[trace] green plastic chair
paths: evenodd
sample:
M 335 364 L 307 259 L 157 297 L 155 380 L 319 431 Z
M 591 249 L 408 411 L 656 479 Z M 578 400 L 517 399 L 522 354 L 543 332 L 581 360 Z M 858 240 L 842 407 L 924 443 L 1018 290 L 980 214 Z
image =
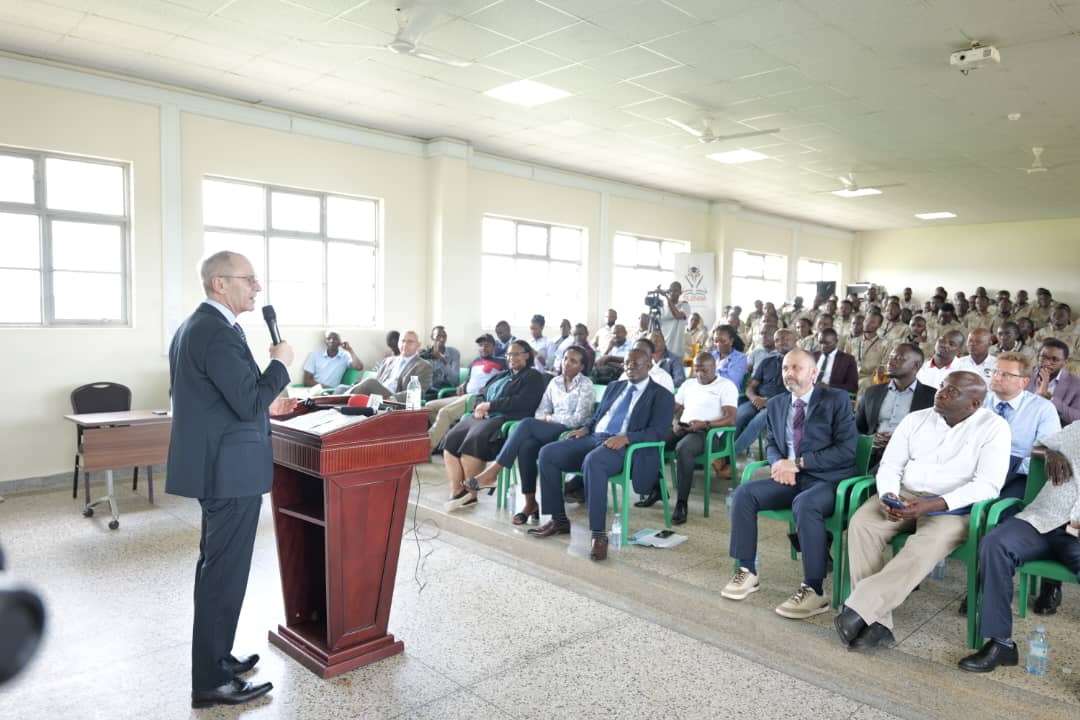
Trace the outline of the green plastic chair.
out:
M 988 512 L 998 499 L 989 499 L 975 503 L 970 509 L 968 536 L 964 543 L 947 556 L 965 563 L 967 574 L 967 640 L 969 648 L 978 648 L 983 642 L 977 635 L 981 610 L 981 598 L 978 592 L 978 545 L 987 530 Z M 850 500 L 848 504 L 848 523 L 858 508 L 876 492 L 876 480 L 872 476 L 852 488 Z M 846 553 L 843 558 L 841 603 L 850 595 L 850 572 L 849 559 Z M 911 533 L 898 533 L 891 542 L 894 557 L 904 546 Z
M 348 385 L 352 385 L 356 383 L 360 374 L 355 368 L 349 367 L 344 371 L 340 384 Z
M 470 371 L 469 367 L 459 368 L 459 385 L 465 383 L 468 379 Z
M 832 607 L 837 609 L 847 596 L 843 591 L 844 541 L 844 533 L 850 518 L 848 512 L 849 497 L 853 488 L 868 481 L 873 482 L 873 476 L 867 475 L 873 443 L 873 437 L 869 435 L 859 435 L 857 443 L 855 464 L 857 472 L 862 474 L 845 479 L 838 484 L 833 514 L 825 519 L 826 531 L 832 534 L 831 550 L 834 563 L 834 572 L 832 594 Z M 778 510 L 760 510 L 757 515 L 788 522 L 790 533 L 796 533 L 796 527 L 791 509 Z M 754 471 L 769 464 L 767 459 L 746 465 L 742 477 L 742 482 L 749 481 Z M 797 560 L 798 554 L 794 547 L 790 547 L 791 560 Z
M 1042 577 L 1064 582 L 1077 583 L 1076 575 L 1064 564 L 1053 560 L 1038 560 L 1024 563 L 1016 569 L 1019 579 L 1018 616 L 1022 618 L 1026 617 L 1029 594 L 1037 592 L 1037 583 Z M 1001 499 L 994 503 L 988 514 L 984 534 L 996 527 L 1004 510 L 1016 505 L 1027 506 L 1038 495 L 1046 481 L 1045 462 L 1042 457 L 1033 456 L 1030 461 L 1028 477 L 1023 501 L 1013 498 Z
M 631 471 L 633 454 L 638 451 L 649 448 L 656 448 L 660 456 L 660 468 L 662 476 L 660 480 L 660 486 L 665 518 L 665 526 L 668 530 L 672 527 L 668 491 L 668 484 L 669 478 L 666 464 L 662 461 L 665 445 L 664 441 L 631 443 L 626 449 L 623 469 L 620 474 L 609 477 L 609 483 L 611 488 L 614 512 L 621 512 L 622 540 L 623 546 L 627 544 L 629 536 L 629 508 L 631 504 L 629 500 L 632 492 Z M 621 488 L 622 500 L 621 504 L 617 492 Z
M 734 448 L 735 430 L 734 426 L 711 428 L 706 434 L 705 445 L 705 451 L 694 458 L 695 466 L 703 466 L 704 504 L 704 517 L 710 517 L 710 509 L 712 461 L 718 458 L 727 458 L 732 470 L 732 478 L 737 477 L 736 456 Z M 674 448 L 665 451 L 664 462 L 671 467 L 669 476 L 673 482 L 677 482 L 676 473 L 676 456 Z M 723 435 L 720 449 L 714 450 L 714 439 L 718 435 Z

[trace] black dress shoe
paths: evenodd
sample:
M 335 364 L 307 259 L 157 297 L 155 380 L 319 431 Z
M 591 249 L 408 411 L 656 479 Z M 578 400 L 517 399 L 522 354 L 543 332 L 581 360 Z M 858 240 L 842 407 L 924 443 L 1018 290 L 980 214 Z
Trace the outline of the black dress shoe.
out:
M 1036 614 L 1045 615 L 1050 615 L 1055 614 L 1061 603 L 1061 582 L 1044 578 L 1041 581 L 1040 593 L 1035 601 L 1033 609 Z
M 989 640 L 984 645 L 981 650 L 960 660 L 958 664 L 962 670 L 978 673 L 985 673 L 993 671 L 997 666 L 1016 666 L 1018 662 L 1018 651 L 1015 643 L 1010 647 L 1001 644 L 993 640 Z
M 570 534 L 571 530 L 570 521 L 558 522 L 551 520 L 544 524 L 535 528 L 531 528 L 527 530 L 527 534 L 534 537 L 544 538 L 559 534 Z
M 859 635 L 867 626 L 864 620 L 853 610 L 843 605 L 841 611 L 834 619 L 834 626 L 843 645 L 850 647 L 855 640 Z
M 202 708 L 220 704 L 234 705 L 245 703 L 258 698 L 268 693 L 273 688 L 272 683 L 268 682 L 256 685 L 235 678 L 230 682 L 208 691 L 193 691 L 191 703 L 193 708 Z
M 609 540 L 607 534 L 592 537 L 590 549 L 590 560 L 597 561 L 602 561 L 606 559 L 608 554 Z
M 861 651 L 873 650 L 879 648 L 893 648 L 896 644 L 895 637 L 889 629 L 883 625 L 875 622 L 867 627 L 858 635 L 850 646 L 852 650 Z
M 239 658 L 230 655 L 220 661 L 222 667 L 231 671 L 234 675 L 238 675 L 246 673 L 252 670 L 258 662 L 261 657 L 257 654 L 253 654 Z
M 644 508 L 651 507 L 661 500 L 661 492 L 658 488 L 654 488 L 647 496 L 643 496 L 639 501 L 635 503 L 635 507 Z
M 678 501 L 672 515 L 671 520 L 673 525 L 679 525 L 684 524 L 687 520 L 687 501 Z

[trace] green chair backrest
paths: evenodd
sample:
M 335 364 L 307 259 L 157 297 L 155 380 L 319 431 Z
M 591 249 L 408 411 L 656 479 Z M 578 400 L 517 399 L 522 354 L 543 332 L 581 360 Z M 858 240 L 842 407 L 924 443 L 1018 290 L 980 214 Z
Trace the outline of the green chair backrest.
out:
M 378 375 L 375 371 L 371 370 L 367 370 L 362 373 L 360 380 L 365 380 L 369 378 L 374 378 Z
M 1037 456 L 1032 456 L 1030 460 L 1029 471 L 1027 478 L 1023 500 L 1024 507 L 1030 504 L 1040 492 L 1046 480 L 1045 467 L 1045 461 L 1043 457 Z
M 459 369 L 459 385 L 464 383 L 468 380 L 470 372 L 470 367 L 464 367 Z
M 868 473 L 871 454 L 872 452 L 874 439 L 872 435 L 860 435 L 857 442 L 856 459 L 856 465 L 857 473 L 864 476 Z
M 607 388 L 607 385 L 600 385 L 594 383 L 593 385 L 596 404 L 599 405 L 605 392 Z
M 341 384 L 352 385 L 358 381 L 359 373 L 356 369 L 350 367 L 345 370 L 341 380 Z

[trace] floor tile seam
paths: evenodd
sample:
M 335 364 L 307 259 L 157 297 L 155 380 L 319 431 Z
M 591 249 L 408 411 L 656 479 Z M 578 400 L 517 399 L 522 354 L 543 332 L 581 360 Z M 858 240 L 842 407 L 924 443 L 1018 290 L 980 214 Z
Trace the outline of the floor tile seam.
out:
M 519 716 L 509 712 L 500 706 L 487 700 L 483 697 L 472 691 L 471 687 L 467 686 L 460 686 L 459 688 L 433 699 L 407 709 L 395 715 L 391 716 L 389 720 L 396 720 L 404 717 L 411 716 L 426 708 L 444 700 L 457 693 L 464 691 L 477 700 L 497 711 L 508 716 L 514 720 L 518 720 Z M 364 715 L 355 716 L 355 720 L 363 720 Z
M 849 685 L 842 684 L 815 668 L 791 668 L 789 655 L 773 656 L 760 650 L 752 650 L 753 646 L 725 641 L 714 628 L 667 614 L 660 614 L 655 607 L 618 594 L 610 590 L 527 559 L 516 558 L 517 569 L 647 621 L 767 667 L 783 675 L 794 677 L 809 684 L 861 704 L 865 704 L 880 710 L 912 718 L 925 718 L 925 709 L 899 707 L 895 699 L 873 694 L 870 690 L 856 691 Z M 485 556 L 492 550 L 491 560 L 511 564 L 494 556 L 506 556 L 505 552 L 486 545 L 481 541 L 449 532 L 473 548 L 479 546 L 484 552 L 476 553 Z M 1051 698 L 1004 685 L 1009 690 L 1008 694 L 1025 693 L 1029 698 L 1028 702 L 1050 702 Z M 909 662 L 918 662 L 922 659 L 903 653 Z M 679 583 L 694 591 L 700 590 L 686 583 Z

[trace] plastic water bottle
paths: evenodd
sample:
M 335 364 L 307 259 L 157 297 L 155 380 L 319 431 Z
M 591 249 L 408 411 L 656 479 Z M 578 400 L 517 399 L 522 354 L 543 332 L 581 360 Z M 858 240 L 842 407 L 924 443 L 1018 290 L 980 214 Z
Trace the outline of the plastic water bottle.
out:
M 517 502 L 517 498 L 516 494 L 517 486 L 516 484 L 510 484 L 507 490 L 506 499 L 506 508 L 511 511 L 516 510 Z
M 610 541 L 610 545 L 613 547 L 618 548 L 622 547 L 622 528 L 620 515 L 616 514 L 611 528 Z
M 1040 625 L 1033 631 L 1029 637 L 1029 650 L 1026 663 L 1026 669 L 1029 674 L 1038 675 L 1045 675 L 1047 671 L 1048 649 L 1048 640 L 1046 631 L 1044 627 Z
M 755 574 L 759 576 L 761 575 L 761 557 L 759 551 L 755 556 Z
M 931 578 L 935 580 L 943 580 L 946 575 L 946 559 L 942 559 L 933 569 L 931 573 Z
M 421 408 L 421 386 L 417 375 L 412 375 L 409 381 L 406 392 L 406 401 L 405 405 L 407 410 L 417 410 Z
M 725 500 L 725 504 L 728 517 L 730 520 L 733 516 L 733 490 L 729 489 L 726 494 Z

